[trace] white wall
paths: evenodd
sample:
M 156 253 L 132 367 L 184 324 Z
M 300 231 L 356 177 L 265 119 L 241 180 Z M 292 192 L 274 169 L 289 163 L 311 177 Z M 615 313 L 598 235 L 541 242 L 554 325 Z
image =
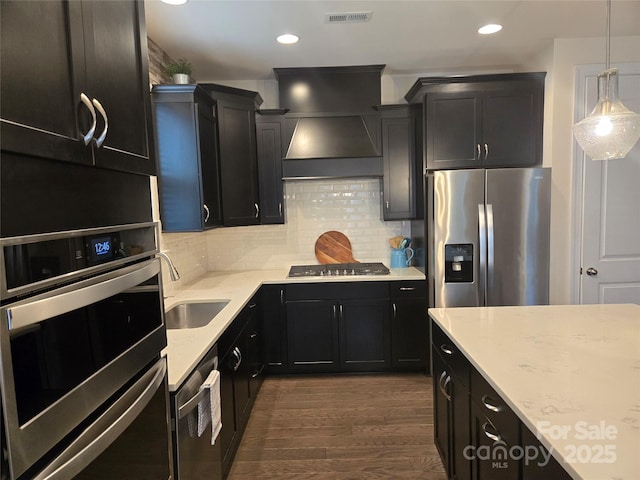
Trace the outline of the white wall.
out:
M 556 39 L 554 43 L 552 74 L 552 94 L 545 117 L 546 124 L 551 126 L 551 130 L 545 129 L 545 133 L 550 133 L 550 144 L 544 161 L 552 167 L 551 257 L 551 265 L 550 302 L 556 304 L 570 304 L 572 279 L 577 273 L 571 271 L 572 252 L 579 245 L 572 245 L 571 233 L 576 220 L 573 202 L 574 181 L 572 160 L 573 156 L 573 148 L 579 148 L 574 141 L 571 128 L 574 122 L 575 72 L 575 65 L 601 64 L 604 69 L 605 49 L 605 38 L 594 39 Z M 611 63 L 640 62 L 640 36 L 611 38 Z

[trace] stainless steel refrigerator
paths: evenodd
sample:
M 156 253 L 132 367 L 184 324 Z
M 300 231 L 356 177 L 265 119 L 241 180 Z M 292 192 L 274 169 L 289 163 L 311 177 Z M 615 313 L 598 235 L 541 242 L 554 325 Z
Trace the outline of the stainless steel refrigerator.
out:
M 549 292 L 550 168 L 510 168 L 506 169 L 480 169 L 430 172 L 427 178 L 427 229 L 428 253 L 427 263 L 430 307 L 521 305 L 548 304 Z

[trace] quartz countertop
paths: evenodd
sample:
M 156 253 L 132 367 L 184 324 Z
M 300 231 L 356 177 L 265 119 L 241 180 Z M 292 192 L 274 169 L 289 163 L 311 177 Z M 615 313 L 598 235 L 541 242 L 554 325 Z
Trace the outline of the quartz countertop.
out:
M 210 272 L 174 291 L 174 295 L 165 299 L 165 310 L 167 311 L 177 304 L 189 301 L 229 300 L 228 304 L 207 326 L 196 328 L 167 330 L 168 345 L 163 351 L 168 357 L 168 375 L 169 387 L 171 391 L 177 390 L 187 377 L 244 307 L 263 284 L 319 283 L 338 282 L 396 281 L 403 280 L 425 280 L 425 274 L 413 267 L 390 269 L 390 275 L 315 277 L 305 277 L 287 278 L 288 269 L 276 270 L 265 270 Z
M 453 308 L 429 309 L 429 314 L 531 431 L 539 437 L 541 442 L 575 479 L 640 480 L 640 305 L 564 305 L 560 306 Z

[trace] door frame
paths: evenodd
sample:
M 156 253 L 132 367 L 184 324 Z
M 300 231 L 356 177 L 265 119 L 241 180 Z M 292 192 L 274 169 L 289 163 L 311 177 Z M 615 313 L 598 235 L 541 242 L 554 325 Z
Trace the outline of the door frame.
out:
M 573 222 L 571 236 L 572 251 L 570 264 L 571 268 L 570 303 L 579 305 L 581 297 L 581 266 L 582 252 L 584 193 L 584 162 L 593 160 L 589 159 L 573 137 L 572 160 L 573 171 L 572 190 L 572 211 Z M 588 77 L 595 77 L 606 68 L 601 64 L 592 64 L 590 65 L 576 65 L 575 72 L 574 124 L 584 118 L 592 109 L 587 110 L 586 86 Z M 640 74 L 640 63 L 621 63 L 610 66 L 625 73 Z

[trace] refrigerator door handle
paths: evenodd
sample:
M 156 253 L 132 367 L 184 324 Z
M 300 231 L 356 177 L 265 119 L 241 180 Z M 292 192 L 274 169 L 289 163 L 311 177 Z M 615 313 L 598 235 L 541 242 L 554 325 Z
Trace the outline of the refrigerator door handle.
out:
M 485 300 L 485 305 L 489 306 L 495 304 L 491 301 L 490 292 L 494 284 L 495 262 L 495 248 L 494 221 L 493 208 L 492 204 L 486 204 L 486 219 L 487 241 L 487 254 L 486 252 L 487 260 Z
M 484 204 L 478 204 L 478 228 L 479 252 L 475 252 L 479 257 L 479 263 L 480 269 L 478 277 L 478 288 L 479 297 L 481 302 L 481 306 L 486 305 L 487 296 L 486 293 L 487 265 L 487 217 Z

